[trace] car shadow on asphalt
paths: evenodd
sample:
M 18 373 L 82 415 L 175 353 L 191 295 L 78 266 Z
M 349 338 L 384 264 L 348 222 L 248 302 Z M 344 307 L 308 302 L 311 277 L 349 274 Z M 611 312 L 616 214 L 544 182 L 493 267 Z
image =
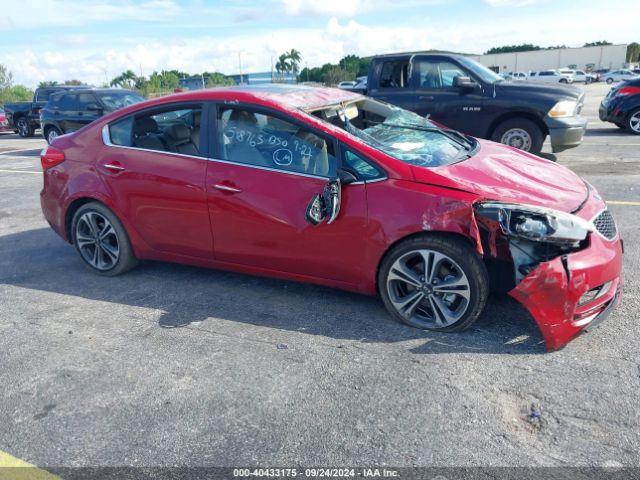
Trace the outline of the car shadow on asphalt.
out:
M 160 310 L 158 327 L 167 329 L 188 327 L 195 323 L 199 329 L 214 328 L 217 321 L 224 320 L 360 343 L 389 343 L 411 341 L 408 351 L 414 354 L 468 353 L 519 354 L 540 354 L 545 352 L 540 333 L 527 311 L 517 301 L 505 296 L 491 296 L 482 317 L 469 329 L 459 333 L 438 333 L 422 331 L 395 322 L 387 313 L 379 299 L 318 286 L 194 267 L 154 262 L 143 262 L 135 269 L 120 277 L 102 277 L 91 272 L 82 263 L 72 246 L 67 244 L 48 228 L 41 228 L 0 237 L 0 284 L 78 297 L 86 299 Z M 423 342 L 416 348 L 415 341 Z

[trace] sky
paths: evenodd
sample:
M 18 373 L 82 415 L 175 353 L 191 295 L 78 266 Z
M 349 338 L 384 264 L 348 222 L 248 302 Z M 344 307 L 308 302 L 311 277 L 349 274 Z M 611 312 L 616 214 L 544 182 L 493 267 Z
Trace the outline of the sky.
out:
M 563 44 L 576 47 L 590 41 L 605 40 L 615 43 L 627 43 L 640 40 L 637 20 L 640 6 L 636 0 L 346 0 L 0 0 L 0 64 L 6 65 L 13 74 L 14 81 L 34 88 L 40 81 L 77 79 L 89 84 L 103 84 L 127 69 L 146 76 L 155 70 L 176 69 L 189 72 L 220 71 L 226 74 L 239 74 L 241 61 L 243 73 L 267 71 L 280 53 L 295 48 L 302 53 L 302 67 L 334 63 L 347 54 L 365 55 L 425 49 L 439 49 L 479 54 L 494 46 L 529 43 L 545 46 Z

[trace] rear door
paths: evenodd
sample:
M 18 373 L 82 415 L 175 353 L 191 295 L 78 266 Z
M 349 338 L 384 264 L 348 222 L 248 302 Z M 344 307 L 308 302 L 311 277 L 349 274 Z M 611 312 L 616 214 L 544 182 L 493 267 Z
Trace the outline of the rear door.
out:
M 414 110 L 425 117 L 428 113 L 432 119 L 448 127 L 476 136 L 482 136 L 486 128 L 482 120 L 484 99 L 480 84 L 473 90 L 464 89 L 454 86 L 454 78 L 459 77 L 469 77 L 473 80 L 476 80 L 471 73 L 449 57 L 433 55 L 424 56 L 416 55 L 413 59 L 412 73 L 413 77 L 413 83 L 417 85 L 417 91 L 416 102 Z
M 314 226 L 305 219 L 306 208 L 315 194 L 321 193 L 328 180 L 337 174 L 337 146 L 333 139 L 277 111 L 245 106 L 219 105 L 215 120 L 217 128 L 211 131 L 217 154 L 207 164 L 206 185 L 216 260 L 271 271 L 285 272 L 302 276 L 337 280 L 350 284 L 361 278 L 366 252 L 362 239 L 367 229 L 365 184 L 344 185 L 339 216 L 333 223 Z
M 77 100 L 78 109 L 74 127 L 77 130 L 99 118 L 101 114 L 97 100 L 95 96 L 92 92 L 84 92 L 77 95 L 78 101 Z
M 204 104 L 194 103 L 168 105 L 127 117 L 110 125 L 107 132 L 102 133 L 107 145 L 97 155 L 95 167 L 112 193 L 111 197 L 148 246 L 157 252 L 188 257 L 210 259 L 213 253 L 211 231 L 204 184 L 207 163 L 207 144 L 200 141 L 194 141 L 192 134 L 201 135 L 199 120 Z
M 77 124 L 78 107 L 77 98 L 77 94 L 71 93 L 67 93 L 62 95 L 61 95 L 53 109 L 53 116 L 63 133 L 67 133 L 72 132 L 78 129 Z
M 369 81 L 367 87 L 367 95 L 382 101 L 396 105 L 409 110 L 415 110 L 416 91 L 415 86 L 411 81 L 411 68 L 409 56 L 399 56 L 397 57 L 383 57 L 375 60 L 371 67 L 372 73 L 369 77 Z

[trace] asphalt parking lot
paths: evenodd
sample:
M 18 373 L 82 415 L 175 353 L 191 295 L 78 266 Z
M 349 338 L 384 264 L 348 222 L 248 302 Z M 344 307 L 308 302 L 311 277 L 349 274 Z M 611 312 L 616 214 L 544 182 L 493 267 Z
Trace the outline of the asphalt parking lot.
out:
M 313 286 L 169 264 L 145 263 L 123 277 L 102 278 L 87 271 L 73 249 L 50 230 L 39 209 L 41 179 L 38 153 L 45 141 L 0 134 L 0 434 L 0 450 L 44 468 L 83 466 L 202 466 L 277 465 L 504 466 L 640 466 L 640 341 L 640 282 L 640 138 L 597 120 L 597 107 L 608 86 L 588 85 L 585 112 L 590 127 L 581 147 L 557 154 L 557 161 L 587 178 L 610 204 L 625 242 L 625 293 L 621 307 L 594 331 L 581 336 L 559 351 L 546 354 L 538 330 L 526 311 L 510 298 L 494 297 L 479 322 L 463 334 L 431 334 L 394 323 L 376 299 Z M 532 402 L 540 411 L 540 420 L 528 421 Z

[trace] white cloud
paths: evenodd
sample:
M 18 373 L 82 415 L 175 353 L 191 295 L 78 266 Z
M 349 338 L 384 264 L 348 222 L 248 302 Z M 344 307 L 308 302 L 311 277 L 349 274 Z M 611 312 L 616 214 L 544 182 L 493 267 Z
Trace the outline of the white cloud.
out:
M 343 17 L 349 17 L 353 16 L 360 11 L 362 11 L 364 2 L 357 0 L 281 0 L 286 14 L 294 16 L 307 15 L 325 15 Z
M 488 4 L 494 7 L 513 7 L 526 6 L 541 3 L 548 1 L 549 0 L 483 0 Z

